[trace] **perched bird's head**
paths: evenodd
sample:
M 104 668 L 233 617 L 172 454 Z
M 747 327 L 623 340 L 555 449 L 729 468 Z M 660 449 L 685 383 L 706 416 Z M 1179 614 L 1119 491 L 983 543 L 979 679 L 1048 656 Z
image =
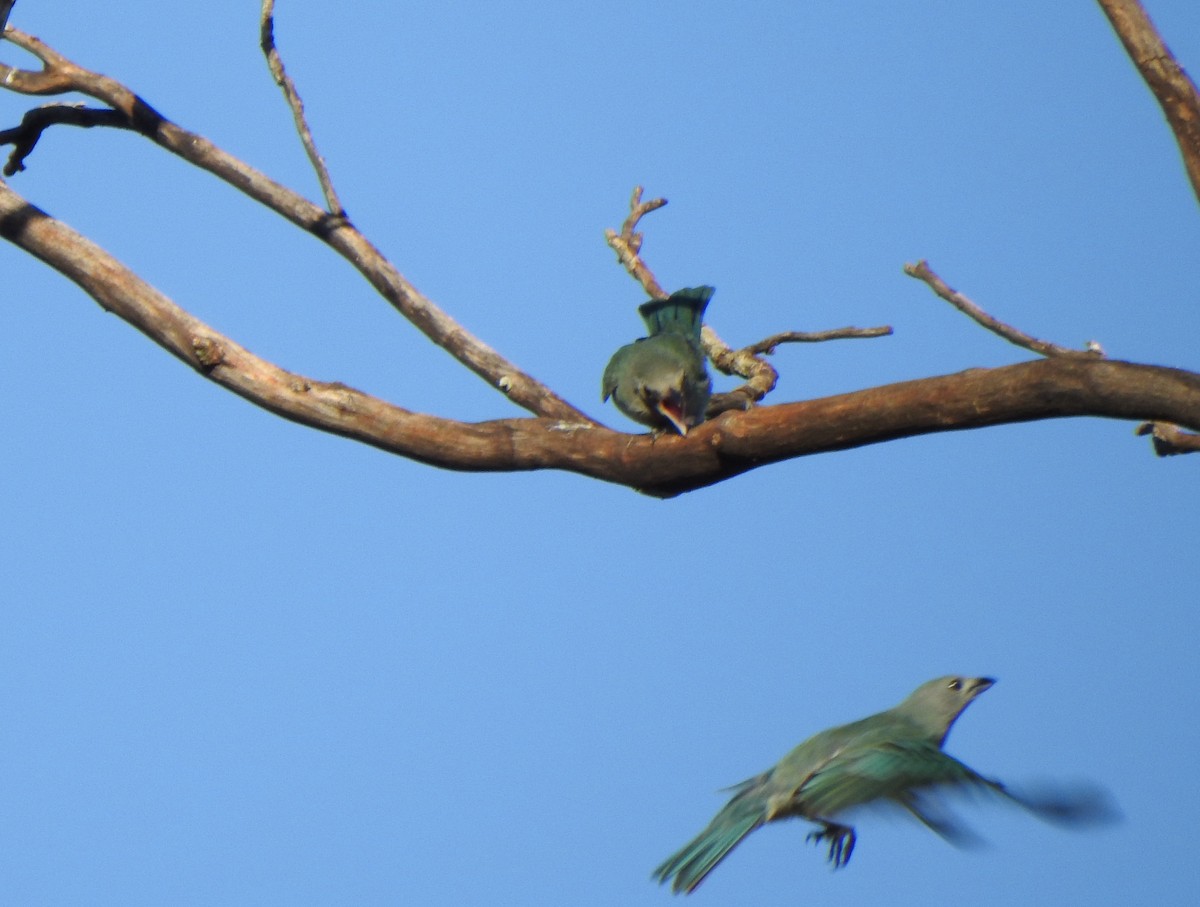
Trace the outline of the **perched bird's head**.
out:
M 620 410 L 634 420 L 659 430 L 674 430 L 683 435 L 703 421 L 711 390 L 711 384 L 704 365 L 703 353 L 690 338 L 676 332 L 668 332 L 639 340 L 622 348 L 614 355 L 605 371 L 602 387 L 604 400 L 611 395 Z
M 935 740 L 938 746 L 942 746 L 951 726 L 964 709 L 979 695 L 996 683 L 994 679 L 986 677 L 964 677 L 951 675 L 930 680 L 919 687 L 894 710 L 917 724 Z
M 685 410 L 684 375 L 681 372 L 665 376 L 666 380 L 660 383 L 643 385 L 637 388 L 648 411 L 657 413 L 668 422 L 682 435 L 686 435 L 690 426 L 688 415 Z

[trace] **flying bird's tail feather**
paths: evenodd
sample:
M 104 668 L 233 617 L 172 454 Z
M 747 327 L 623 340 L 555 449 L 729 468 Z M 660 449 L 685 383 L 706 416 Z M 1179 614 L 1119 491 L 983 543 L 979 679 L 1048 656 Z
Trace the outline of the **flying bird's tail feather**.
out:
M 666 299 L 656 299 L 641 305 L 639 310 L 651 336 L 670 332 L 682 334 L 699 342 L 704 312 L 714 292 L 714 287 L 703 286 L 681 289 L 673 293 Z
M 655 870 L 652 876 L 662 885 L 673 879 L 671 887 L 674 893 L 691 893 L 718 864 L 749 834 L 765 822 L 762 805 L 740 802 L 735 798 L 703 831 Z

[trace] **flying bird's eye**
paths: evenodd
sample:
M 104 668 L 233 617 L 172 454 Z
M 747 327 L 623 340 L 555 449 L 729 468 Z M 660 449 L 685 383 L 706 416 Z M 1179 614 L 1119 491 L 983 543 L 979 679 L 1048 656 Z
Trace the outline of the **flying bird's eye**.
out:
M 962 686 L 962 682 L 960 678 L 955 678 L 950 681 L 948 687 L 952 690 L 956 692 L 961 690 Z

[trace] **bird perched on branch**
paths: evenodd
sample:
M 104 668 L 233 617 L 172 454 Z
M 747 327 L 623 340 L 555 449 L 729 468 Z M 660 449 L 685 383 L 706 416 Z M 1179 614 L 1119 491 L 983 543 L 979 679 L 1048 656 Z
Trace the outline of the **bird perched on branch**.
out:
M 833 820 L 848 809 L 870 803 L 891 804 L 902 809 L 953 843 L 969 843 L 972 837 L 943 812 L 933 810 L 934 794 L 956 790 L 976 790 L 991 793 L 1025 808 L 1044 819 L 1072 825 L 1112 820 L 1117 816 L 1102 793 L 1092 789 L 1043 794 L 1037 797 L 1018 795 L 1000 783 L 984 777 L 941 750 L 949 729 L 964 708 L 995 682 L 990 678 L 945 677 L 924 683 L 895 708 L 817 734 L 797 746 L 773 768 L 732 788 L 737 793 L 698 836 L 657 868 L 652 876 L 662 883 L 670 882 L 674 893 L 691 893 L 743 838 L 767 822 L 798 816 L 821 825 L 807 839 L 828 845 L 828 860 L 836 869 L 848 863 L 858 838 L 853 827 Z
M 602 398 L 605 402 L 611 396 L 619 410 L 633 420 L 659 430 L 673 429 L 682 435 L 703 421 L 711 392 L 711 381 L 707 372 L 700 337 L 704 312 L 715 288 L 702 286 L 677 290 L 665 299 L 653 300 L 640 306 L 639 311 L 648 329 L 648 336 L 620 348 L 607 364 L 602 381 Z

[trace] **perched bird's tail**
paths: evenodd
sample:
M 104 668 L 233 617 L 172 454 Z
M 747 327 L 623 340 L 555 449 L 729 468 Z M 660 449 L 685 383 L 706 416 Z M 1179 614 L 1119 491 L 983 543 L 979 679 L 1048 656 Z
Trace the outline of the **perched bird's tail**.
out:
M 666 299 L 656 299 L 641 305 L 639 311 L 651 336 L 664 333 L 680 333 L 699 343 L 704 312 L 715 290 L 709 286 L 678 289 Z
M 673 893 L 691 893 L 718 864 L 751 832 L 763 824 L 765 818 L 763 804 L 738 795 L 723 808 L 703 831 L 655 870 L 652 877 L 662 885 L 670 881 Z

